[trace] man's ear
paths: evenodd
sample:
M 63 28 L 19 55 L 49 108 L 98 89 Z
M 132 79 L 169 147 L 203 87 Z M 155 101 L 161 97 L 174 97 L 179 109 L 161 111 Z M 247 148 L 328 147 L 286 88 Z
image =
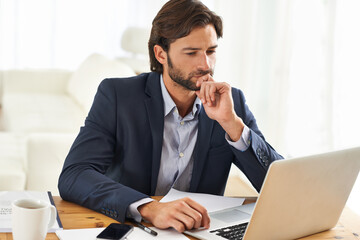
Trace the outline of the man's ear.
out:
M 163 66 L 167 61 L 167 54 L 161 46 L 157 45 L 155 45 L 154 48 L 154 53 L 155 57 L 159 63 L 161 63 Z

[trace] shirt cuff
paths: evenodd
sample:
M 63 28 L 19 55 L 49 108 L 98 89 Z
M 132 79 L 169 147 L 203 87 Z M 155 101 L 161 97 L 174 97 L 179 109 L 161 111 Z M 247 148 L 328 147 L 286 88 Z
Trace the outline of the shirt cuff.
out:
M 247 150 L 251 143 L 251 138 L 250 129 L 245 125 L 241 136 L 239 140 L 235 142 L 232 141 L 227 133 L 225 133 L 225 138 L 229 144 L 238 150 L 243 151 L 243 152 Z
M 154 201 L 154 199 L 148 198 L 144 198 L 140 200 L 133 203 L 129 205 L 128 210 L 128 212 L 127 217 L 132 218 L 136 221 L 141 223 L 142 217 L 137 208 L 141 205 L 145 204 L 149 202 Z

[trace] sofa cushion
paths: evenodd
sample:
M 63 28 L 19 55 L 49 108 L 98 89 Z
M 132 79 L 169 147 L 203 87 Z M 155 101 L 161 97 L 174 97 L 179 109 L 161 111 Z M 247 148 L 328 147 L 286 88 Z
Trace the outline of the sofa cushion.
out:
M 3 122 L 4 128 L 8 131 L 22 133 L 45 132 L 78 132 L 80 128 L 83 124 L 86 116 L 85 112 L 72 98 L 67 95 L 51 94 L 43 94 L 21 93 L 17 94 L 8 94 L 4 95 L 3 104 Z
M 28 161 L 26 190 L 43 191 L 51 191 L 53 195 L 59 195 L 57 185 L 59 176 L 61 172 L 63 165 L 65 159 L 76 136 L 76 134 L 55 134 L 45 133 L 41 134 L 32 134 L 27 137 L 27 159 Z
M 121 44 L 122 49 L 135 55 L 135 54 L 139 54 L 147 57 L 148 55 L 148 42 L 151 30 L 147 28 L 133 27 L 128 27 L 124 32 L 122 35 Z
M 88 57 L 72 75 L 69 80 L 67 88 L 67 92 L 84 108 L 85 112 L 89 111 L 93 101 L 96 92 L 99 85 L 102 80 L 106 78 L 117 77 L 127 77 L 135 75 L 134 71 L 128 66 L 120 61 L 114 60 L 109 59 L 99 54 L 93 54 Z
M 26 140 L 23 135 L 17 134 L 7 133 L 1 132 L 0 135 L 0 191 L 20 190 L 24 190 L 26 181 L 26 168 L 25 145 Z
M 5 162 L 1 161 L 0 164 L 0 191 L 21 191 L 25 189 L 26 178 L 26 174 L 24 170 L 22 165 L 16 162 Z
M 3 78 L 3 89 L 4 93 L 8 94 L 17 93 L 41 93 L 64 94 L 70 77 L 73 72 L 65 70 L 53 69 L 20 69 L 16 70 L 7 70 L 0 73 Z

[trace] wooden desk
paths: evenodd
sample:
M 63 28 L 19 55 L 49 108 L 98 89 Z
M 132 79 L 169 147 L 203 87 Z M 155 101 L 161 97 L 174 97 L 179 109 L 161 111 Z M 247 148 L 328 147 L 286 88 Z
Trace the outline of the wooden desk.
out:
M 93 228 L 100 227 L 105 227 L 116 221 L 104 215 L 80 206 L 76 204 L 64 201 L 59 197 L 55 195 L 54 201 L 64 228 L 65 229 Z M 327 240 L 331 239 L 354 240 L 360 240 L 360 217 L 347 208 L 345 208 L 336 227 L 330 230 L 303 238 L 300 239 L 305 240 Z M 12 240 L 12 233 L 0 233 L 0 240 Z M 46 239 L 47 240 L 58 240 L 58 239 L 55 233 L 48 233 Z M 191 237 L 187 236 L 191 239 L 196 239 Z

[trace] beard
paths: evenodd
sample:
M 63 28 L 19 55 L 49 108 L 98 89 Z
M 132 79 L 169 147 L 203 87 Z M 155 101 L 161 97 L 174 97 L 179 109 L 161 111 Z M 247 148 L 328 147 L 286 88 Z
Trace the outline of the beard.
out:
M 195 76 L 203 76 L 209 74 L 213 77 L 214 70 L 210 68 L 209 70 L 199 70 L 192 72 L 189 73 L 187 77 L 185 75 L 181 70 L 173 66 L 173 64 L 169 55 L 167 55 L 168 67 L 169 68 L 168 73 L 171 79 L 176 83 L 188 90 L 193 91 L 199 91 L 200 89 L 201 88 L 196 86 L 196 82 L 191 81 L 191 79 Z

